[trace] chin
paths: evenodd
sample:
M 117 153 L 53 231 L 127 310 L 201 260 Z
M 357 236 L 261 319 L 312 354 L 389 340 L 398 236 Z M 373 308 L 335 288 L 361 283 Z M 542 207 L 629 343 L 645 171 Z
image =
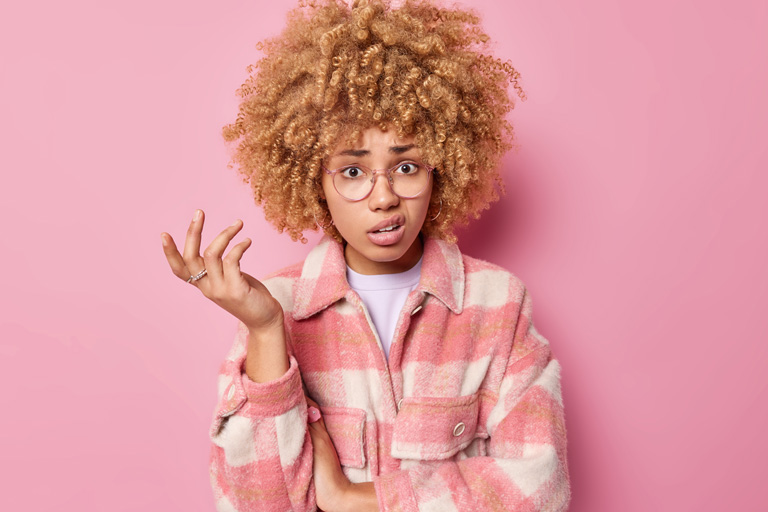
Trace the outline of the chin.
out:
M 395 262 L 402 258 L 407 252 L 408 247 L 404 248 L 394 246 L 376 246 L 366 254 L 364 254 L 369 260 L 381 263 Z

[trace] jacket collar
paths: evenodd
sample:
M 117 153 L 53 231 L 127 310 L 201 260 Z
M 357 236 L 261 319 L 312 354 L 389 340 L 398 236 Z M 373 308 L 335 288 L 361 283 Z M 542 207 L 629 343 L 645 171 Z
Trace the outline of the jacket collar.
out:
M 304 263 L 301 276 L 294 285 L 294 308 L 292 315 L 295 320 L 303 320 L 326 308 L 347 295 L 351 289 L 346 278 L 346 262 L 344 258 L 343 245 L 326 235 L 315 248 L 311 250 Z M 465 278 L 462 256 L 457 245 L 448 243 L 439 239 L 425 237 L 420 281 L 416 289 L 434 295 L 453 312 L 459 314 L 463 309 Z

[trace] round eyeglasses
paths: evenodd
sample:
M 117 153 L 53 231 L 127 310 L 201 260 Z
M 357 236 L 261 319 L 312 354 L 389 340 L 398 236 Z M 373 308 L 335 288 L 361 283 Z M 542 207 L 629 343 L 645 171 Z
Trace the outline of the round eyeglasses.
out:
M 417 197 L 426 189 L 429 183 L 430 175 L 434 168 L 412 161 L 404 161 L 388 169 L 373 170 L 361 165 L 352 165 L 344 166 L 334 170 L 329 170 L 323 166 L 326 173 L 331 175 L 334 187 L 341 196 L 350 201 L 359 201 L 369 197 L 374 187 L 377 174 L 385 174 L 391 190 L 394 194 L 403 199 L 408 199 Z

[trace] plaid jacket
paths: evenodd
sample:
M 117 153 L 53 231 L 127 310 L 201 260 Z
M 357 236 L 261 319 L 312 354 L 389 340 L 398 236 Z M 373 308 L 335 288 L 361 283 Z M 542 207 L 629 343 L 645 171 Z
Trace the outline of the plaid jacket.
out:
M 543 511 L 566 510 L 570 497 L 563 404 L 560 389 L 560 365 L 551 355 L 549 344 L 531 324 L 531 298 L 519 279 L 500 267 L 461 254 L 457 246 L 435 239 L 425 239 L 421 279 L 400 312 L 388 363 L 364 305 L 348 284 L 342 245 L 326 237 L 311 251 L 304 263 L 287 267 L 262 281 L 284 307 L 291 368 L 279 380 L 256 384 L 243 373 L 247 331 L 241 323 L 233 347 L 220 369 L 218 402 L 212 426 L 211 479 L 218 511 L 308 511 L 316 509 L 312 476 L 312 444 L 307 428 L 306 391 L 319 405 L 345 474 L 352 482 L 373 481 L 381 511 L 472 511 L 476 510 Z

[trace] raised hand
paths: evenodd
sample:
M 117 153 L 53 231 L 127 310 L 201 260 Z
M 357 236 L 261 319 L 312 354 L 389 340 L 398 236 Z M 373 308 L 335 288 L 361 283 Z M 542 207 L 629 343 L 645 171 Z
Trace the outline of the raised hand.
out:
M 197 210 L 188 230 L 182 256 L 170 234 L 163 232 L 161 236 L 164 253 L 174 275 L 198 288 L 205 296 L 243 322 L 252 333 L 265 331 L 271 328 L 282 328 L 283 312 L 279 303 L 269 292 L 261 282 L 240 270 L 240 261 L 244 253 L 251 246 L 251 240 L 247 238 L 236 245 L 223 257 L 224 252 L 234 237 L 244 226 L 239 219 L 220 233 L 200 256 L 201 235 L 204 222 L 204 212 Z

